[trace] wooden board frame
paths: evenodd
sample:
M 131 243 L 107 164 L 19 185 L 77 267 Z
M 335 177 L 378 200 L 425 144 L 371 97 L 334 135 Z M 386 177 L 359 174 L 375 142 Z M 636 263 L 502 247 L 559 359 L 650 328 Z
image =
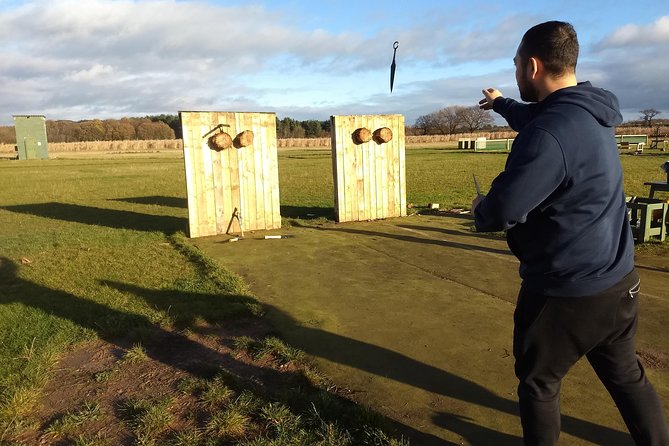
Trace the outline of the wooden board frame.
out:
M 281 228 L 276 132 L 276 117 L 274 113 L 180 111 L 180 116 L 183 134 L 184 161 L 187 191 L 190 237 L 200 237 L 226 233 L 229 226 L 232 233 Z M 208 143 L 209 137 L 220 131 L 228 133 L 233 139 L 246 129 L 254 133 L 253 143 L 245 147 L 233 147 L 222 150 L 213 150 Z M 232 214 L 236 207 L 241 218 L 242 228 Z
M 335 195 L 335 217 L 338 222 L 361 221 L 406 216 L 405 129 L 403 115 L 352 115 L 350 116 L 331 116 L 331 130 L 333 171 Z M 393 137 L 390 141 L 383 143 L 375 139 L 359 144 L 354 141 L 353 134 L 358 128 L 366 128 L 372 133 L 384 127 L 390 128 Z

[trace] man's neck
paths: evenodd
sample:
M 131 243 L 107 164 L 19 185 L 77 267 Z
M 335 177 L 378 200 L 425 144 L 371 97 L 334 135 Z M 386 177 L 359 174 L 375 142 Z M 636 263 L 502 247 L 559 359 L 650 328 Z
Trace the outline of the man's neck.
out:
M 554 92 L 564 88 L 576 86 L 578 82 L 574 73 L 571 73 L 558 77 L 547 76 L 539 87 L 539 102 Z

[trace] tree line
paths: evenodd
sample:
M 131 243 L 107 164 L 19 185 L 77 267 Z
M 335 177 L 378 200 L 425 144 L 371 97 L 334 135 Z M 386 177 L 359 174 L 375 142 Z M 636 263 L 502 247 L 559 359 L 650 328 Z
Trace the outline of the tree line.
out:
M 433 134 L 451 134 L 467 132 L 472 133 L 477 131 L 491 129 L 495 120 L 489 111 L 480 109 L 478 106 L 455 106 L 448 106 L 427 114 L 419 116 L 416 120 L 414 127 L 414 133 L 426 135 Z
M 102 120 L 98 119 L 77 121 L 63 120 L 46 120 L 47 137 L 50 142 L 107 141 L 128 140 L 150 140 L 177 139 L 182 138 L 181 122 L 178 115 L 161 114 L 139 118 L 108 119 Z M 313 138 L 329 136 L 330 128 L 330 121 L 308 120 L 300 121 L 288 117 L 276 120 L 277 138 Z M 11 144 L 16 143 L 14 126 L 0 126 L 0 143 Z
M 59 120 L 46 120 L 48 141 L 55 142 L 103 141 L 130 140 L 157 140 L 182 138 L 181 123 L 178 115 L 163 114 L 134 118 L 110 119 L 102 120 L 98 119 L 77 121 Z M 448 106 L 416 118 L 413 126 L 406 126 L 406 135 L 422 135 L 468 133 L 484 130 L 493 130 L 508 129 L 508 127 L 493 126 L 494 120 L 491 112 L 482 110 L 477 106 Z M 277 137 L 281 139 L 288 138 L 314 138 L 330 136 L 330 120 L 298 120 L 287 117 L 276 120 Z M 652 125 L 666 125 L 669 121 L 655 117 L 662 113 L 654 108 L 640 111 L 640 120 L 630 121 L 624 125 L 642 125 L 648 127 Z M 15 131 L 13 126 L 0 126 L 0 143 L 15 144 Z
M 180 136 L 180 127 L 178 116 L 174 121 L 169 114 L 139 118 L 106 119 L 102 120 L 98 119 L 77 121 L 63 120 L 46 120 L 47 139 L 51 142 L 107 141 L 132 140 L 156 140 L 175 139 L 178 130 Z M 0 143 L 16 144 L 16 138 L 14 126 L 0 126 Z

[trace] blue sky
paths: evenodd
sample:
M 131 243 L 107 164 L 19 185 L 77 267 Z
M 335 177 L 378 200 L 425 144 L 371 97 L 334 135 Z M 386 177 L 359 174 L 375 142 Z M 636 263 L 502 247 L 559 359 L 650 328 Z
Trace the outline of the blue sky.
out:
M 641 109 L 656 108 L 669 115 L 669 1 L 658 1 L 448 1 L 266 1 L 83 0 L 19 1 L 0 0 L 0 124 L 11 124 L 11 114 L 44 114 L 50 119 L 91 119 L 177 112 L 181 110 L 270 111 L 300 119 L 327 119 L 331 114 L 403 113 L 411 124 L 417 116 L 451 105 L 473 105 L 479 100 L 481 88 L 495 86 L 507 96 L 518 98 L 512 61 L 518 42 L 528 27 L 546 20 L 565 20 L 575 25 L 582 48 L 576 76 L 617 93 L 626 119 L 636 119 Z M 400 41 L 394 92 L 389 92 L 389 68 L 393 41 Z

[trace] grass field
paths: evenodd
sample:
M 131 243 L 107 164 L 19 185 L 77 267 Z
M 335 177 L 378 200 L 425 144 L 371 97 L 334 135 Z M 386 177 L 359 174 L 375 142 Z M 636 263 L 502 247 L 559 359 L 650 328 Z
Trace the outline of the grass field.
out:
M 224 326 L 233 320 L 255 320 L 263 311 L 237 277 L 217 269 L 193 252 L 182 233 L 187 225 L 186 195 L 182 159 L 150 156 L 128 158 L 0 162 L 0 282 L 0 443 L 18 431 L 36 428 L 31 415 L 58 359 L 81 343 L 99 339 L 112 342 L 117 338 L 148 345 L 157 334 L 195 332 L 204 325 Z M 419 208 L 435 202 L 444 207 L 468 207 L 474 192 L 471 176 L 475 172 L 484 191 L 505 163 L 506 154 L 459 153 L 431 148 L 418 148 L 407 151 L 407 202 Z M 279 161 L 282 214 L 287 218 L 299 218 L 309 211 L 327 219 L 334 214 L 330 152 L 318 150 L 280 152 Z M 332 437 L 335 445 L 365 438 L 372 444 L 402 444 L 378 431 L 344 431 L 348 426 L 336 426 L 319 411 L 310 417 L 282 399 L 289 413 L 283 416 L 304 421 L 294 426 L 320 438 Z M 665 158 L 653 156 L 622 156 L 627 194 L 645 196 L 644 181 L 665 179 L 658 166 Z M 268 435 L 267 406 L 266 395 L 255 396 L 261 401 L 255 410 L 242 412 L 260 435 Z M 90 402 L 61 419 L 63 424 L 77 415 L 94 417 L 99 410 Z M 140 424 L 137 413 L 145 413 L 147 402 L 136 401 L 126 409 L 132 414 L 131 430 Z M 195 439 L 190 443 L 169 437 L 173 444 L 204 444 Z M 154 432 L 154 440 L 169 434 L 162 428 Z M 227 420 L 210 420 L 213 431 Z M 358 414 L 351 426 L 368 416 Z M 374 430 L 382 423 L 370 423 Z M 54 425 L 51 433 L 63 426 Z
M 472 196 L 475 192 L 472 177 L 475 173 L 484 193 L 496 175 L 503 169 L 507 157 L 507 153 L 465 153 L 454 150 L 446 150 L 430 147 L 417 147 L 407 150 L 406 160 L 407 170 L 407 202 L 422 208 L 429 203 L 439 203 L 442 208 L 455 207 L 470 207 Z M 291 208 L 310 207 L 332 208 L 333 203 L 331 159 L 329 151 L 308 150 L 296 152 L 283 152 L 279 157 L 281 201 L 283 205 Z M 627 195 L 647 196 L 648 192 L 647 187 L 643 185 L 644 181 L 664 181 L 666 176 L 659 166 L 666 158 L 662 156 L 640 156 L 622 155 L 621 160 L 624 171 L 624 188 Z

